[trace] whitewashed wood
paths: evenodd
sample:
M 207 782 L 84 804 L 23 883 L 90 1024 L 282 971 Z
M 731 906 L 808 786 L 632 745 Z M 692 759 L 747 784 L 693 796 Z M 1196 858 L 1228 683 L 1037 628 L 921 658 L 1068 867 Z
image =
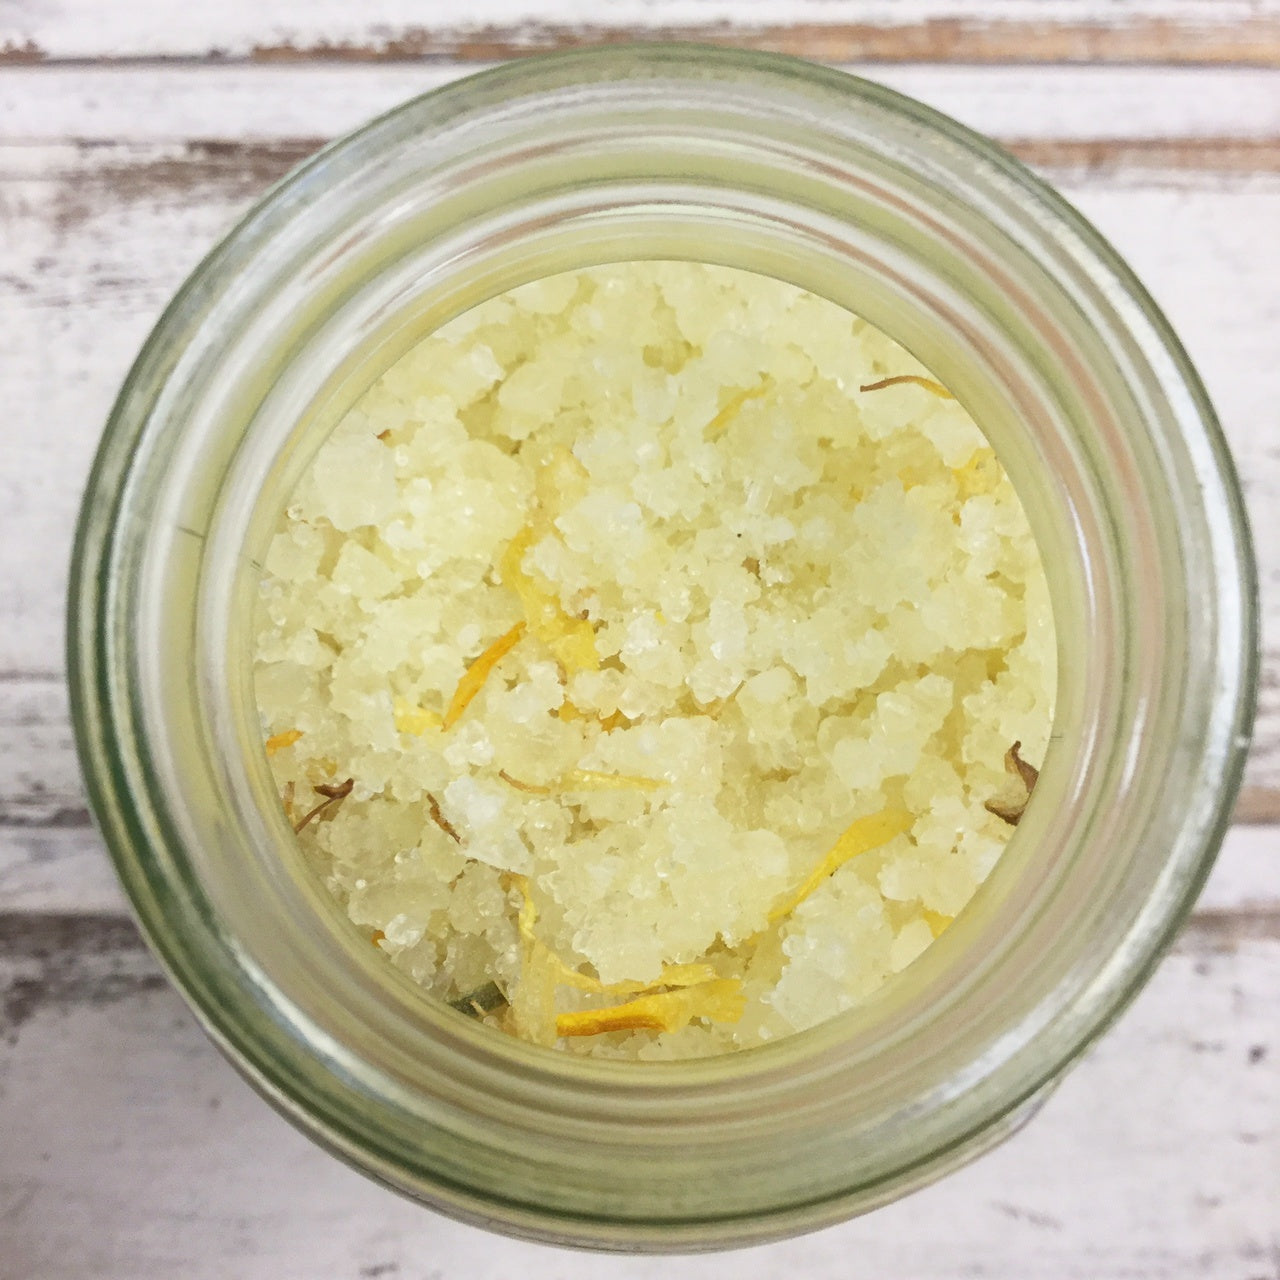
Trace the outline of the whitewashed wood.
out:
M 1280 824 L 1254 825 L 1238 824 L 1229 829 L 1215 865 L 1196 905 L 1196 912 L 1203 916 L 1237 913 L 1247 915 L 1280 914 Z
M 0 983 L 24 979 L 0 1092 L 0 1273 L 15 1280 L 317 1280 L 318 1276 L 456 1280 L 714 1280 L 730 1274 L 742 1280 L 843 1280 L 850 1276 L 946 1280 L 985 1276 L 1028 1280 L 1263 1280 L 1276 1275 L 1280 1187 L 1280 944 L 1275 939 L 1192 937 L 1162 967 L 1139 1000 L 1023 1131 L 1007 1144 L 949 1179 L 873 1215 L 800 1240 L 702 1259 L 602 1258 L 510 1242 L 446 1221 L 375 1186 L 314 1148 L 268 1109 L 218 1056 L 125 932 L 96 926 L 92 946 L 58 961 L 0 960 Z
M 85 825 L 87 820 L 71 728 L 66 687 L 61 679 L 36 678 L 0 680 L 0 761 L 5 762 L 0 774 L 0 825 L 21 827 Z
M 57 912 L 127 914 L 126 901 L 97 830 L 88 825 L 60 826 L 23 826 L 0 824 L 0 912 L 59 913 Z M 3 1075 L 3 1051 L 0 1047 L 0 1079 Z
M 342 0 L 231 0 L 183 8 L 180 23 L 169 0 L 62 0 L 9 0 L 0 14 L 0 46 L 32 58 L 56 59 L 284 56 L 311 53 L 333 56 L 410 56 L 427 51 L 463 53 L 494 48 L 510 51 L 620 33 L 701 34 L 741 40 L 760 30 L 776 32 L 771 43 L 822 57 L 844 30 L 886 52 L 927 50 L 928 56 L 1072 57 L 1080 59 L 1135 56 L 1195 58 L 1198 37 L 1202 59 L 1231 52 L 1237 59 L 1260 56 L 1259 43 L 1274 40 L 1280 7 L 1275 0 L 937 0 L 608 0 L 473 0 L 463 10 L 411 0 L 380 0 L 355 6 Z
M 202 139 L 279 140 L 336 137 L 404 100 L 483 69 L 478 65 L 430 64 L 261 66 L 217 65 L 199 68 L 159 65 L 140 67 L 14 67 L 0 76 L 0 135 L 11 141 L 59 141 L 82 138 L 145 142 Z M 921 64 L 890 66 L 865 63 L 842 67 L 925 102 L 982 132 L 1008 139 L 1280 139 L 1280 71 L 1242 67 L 1218 68 L 1079 66 L 1018 67 Z
M 65 570 L 81 487 L 110 401 L 139 344 L 170 293 L 218 235 L 260 190 L 310 145 L 279 142 L 237 149 L 198 143 L 78 145 L 37 143 L 0 145 L 0 280 L 10 297 L 0 312 L 0 349 L 6 353 L 2 382 L 9 423 L 0 434 L 0 480 L 9 496 L 0 505 L 0 672 L 58 674 Z M 1250 784 L 1280 785 L 1280 367 L 1273 357 L 1279 330 L 1271 275 L 1259 266 L 1273 260 L 1275 227 L 1280 226 L 1280 179 L 1273 175 L 1127 172 L 1116 174 L 1069 171 L 1049 174 L 1130 260 L 1178 328 L 1214 396 L 1243 474 L 1262 564 L 1266 674 Z

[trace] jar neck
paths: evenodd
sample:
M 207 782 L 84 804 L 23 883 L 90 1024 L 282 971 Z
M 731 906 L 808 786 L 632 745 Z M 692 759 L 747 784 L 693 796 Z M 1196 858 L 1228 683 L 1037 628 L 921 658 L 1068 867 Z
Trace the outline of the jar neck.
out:
M 1015 162 L 951 122 L 876 86 L 783 59 L 676 48 L 604 51 L 510 66 L 421 98 L 317 156 L 279 187 L 203 265 L 164 317 L 121 393 L 94 475 L 77 546 L 71 648 L 80 741 L 95 805 L 124 881 L 157 948 L 231 1055 L 276 1103 L 358 1164 L 423 1199 L 524 1232 L 582 1243 L 709 1244 L 821 1225 L 932 1175 L 985 1140 L 1114 1016 L 1153 962 L 1205 876 L 1238 782 L 1255 678 L 1256 623 L 1247 536 L 1225 449 L 1196 378 L 1148 299 L 1096 233 Z M 245 625 L 263 548 L 287 492 L 346 407 L 400 354 L 437 325 L 491 295 L 554 271 L 637 257 L 696 259 L 775 275 L 843 304 L 899 340 L 951 387 L 992 441 L 1022 497 L 1047 565 L 1060 643 L 1058 717 L 1036 804 L 970 909 L 909 971 L 867 1006 L 776 1046 L 706 1062 L 658 1067 L 568 1060 L 497 1036 L 432 1006 L 360 951 L 300 867 L 260 750 Z

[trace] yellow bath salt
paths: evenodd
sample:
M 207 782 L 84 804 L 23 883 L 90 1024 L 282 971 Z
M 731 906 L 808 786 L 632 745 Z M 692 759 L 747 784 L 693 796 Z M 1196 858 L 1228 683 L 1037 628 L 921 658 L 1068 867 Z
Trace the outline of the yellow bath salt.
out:
M 786 283 L 739 271 L 690 263 L 648 262 L 598 267 L 531 283 L 488 301 L 436 331 L 385 372 L 339 423 L 290 498 L 265 560 L 256 624 L 255 680 L 266 757 L 295 820 L 314 810 L 296 836 L 313 871 L 384 958 L 463 1015 L 562 1052 L 658 1061 L 756 1047 L 853 1008 L 914 962 L 962 911 L 1001 855 L 1030 796 L 1054 715 L 1055 637 L 1042 564 L 1023 510 L 995 452 L 957 399 L 899 344 L 848 311 Z

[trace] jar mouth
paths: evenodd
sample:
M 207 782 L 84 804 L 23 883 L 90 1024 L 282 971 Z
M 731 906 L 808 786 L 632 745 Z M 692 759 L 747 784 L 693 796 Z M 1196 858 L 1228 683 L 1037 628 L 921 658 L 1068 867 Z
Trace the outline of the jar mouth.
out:
M 825 1223 L 880 1202 L 971 1154 L 1110 1022 L 1149 973 L 1207 875 L 1240 781 L 1257 681 L 1256 582 L 1238 487 L 1204 391 L 1167 325 L 1116 254 L 1067 204 L 992 143 L 884 88 L 780 56 L 648 45 L 550 56 L 492 70 L 411 102 L 322 151 L 279 184 L 199 267 L 158 323 L 119 397 L 95 465 L 79 526 L 70 597 L 69 665 L 78 744 L 95 813 L 147 935 L 206 1026 L 249 1079 L 306 1130 L 374 1176 L 452 1212 L 525 1234 L 577 1243 L 654 1248 L 743 1243 Z M 408 344 L 479 300 L 557 269 L 639 257 L 690 258 L 774 274 L 834 300 L 896 337 L 953 389 L 990 437 L 1021 495 L 1046 558 L 1060 638 L 1059 720 L 1035 803 L 973 907 L 881 999 L 771 1047 L 683 1064 L 606 1064 L 533 1049 L 432 1007 L 354 943 L 293 862 L 258 739 L 244 626 L 257 555 L 292 482 L 345 408 Z

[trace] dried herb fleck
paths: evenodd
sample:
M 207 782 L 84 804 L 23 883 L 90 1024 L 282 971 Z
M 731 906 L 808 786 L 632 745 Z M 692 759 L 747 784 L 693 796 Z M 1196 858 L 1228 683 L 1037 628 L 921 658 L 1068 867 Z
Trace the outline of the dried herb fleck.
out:
M 456 843 L 461 844 L 462 840 L 458 832 L 444 816 L 437 800 L 432 794 L 426 793 L 429 814 L 433 822 L 448 836 Z
M 887 377 L 859 387 L 860 392 L 873 392 L 896 385 L 909 384 L 920 386 L 940 398 L 951 400 L 955 398 L 945 386 L 933 379 L 919 375 L 906 374 Z
M 479 1018 L 500 1008 L 508 1003 L 506 995 L 495 982 L 490 981 L 458 998 L 448 1002 L 451 1007 L 469 1016 Z
M 528 794 L 543 795 L 551 795 L 551 787 L 530 783 L 517 778 L 508 773 L 505 769 L 499 769 L 499 777 L 517 790 Z
M 295 833 L 299 833 L 313 820 L 319 817 L 332 807 L 339 803 L 350 794 L 354 786 L 354 779 L 350 778 L 339 784 L 315 784 L 312 789 L 324 798 L 293 825 Z
M 986 810 L 1012 826 L 1019 824 L 1039 776 L 1039 770 L 1020 756 L 1021 741 L 1015 741 L 1004 757 L 1005 770 L 1024 788 L 1024 793 L 1011 799 L 999 798 L 987 801 L 983 806 Z

